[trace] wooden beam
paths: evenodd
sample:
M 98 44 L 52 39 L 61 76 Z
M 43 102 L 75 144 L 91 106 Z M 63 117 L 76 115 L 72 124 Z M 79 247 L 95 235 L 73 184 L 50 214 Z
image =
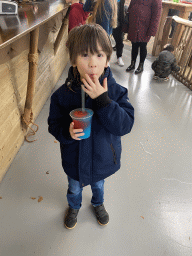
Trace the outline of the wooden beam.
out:
M 27 133 L 27 129 L 31 123 L 34 124 L 32 121 L 33 119 L 33 115 L 32 108 L 34 95 L 35 89 L 36 76 L 37 72 L 38 56 L 38 47 L 39 31 L 39 27 L 38 27 L 31 32 L 30 33 L 30 49 L 28 58 L 29 64 L 28 83 L 27 87 L 27 91 L 25 105 L 23 117 L 23 130 L 25 135 Z M 34 132 L 34 134 L 37 130 L 38 129 L 38 125 L 36 131 L 35 131 L 32 129 Z
M 165 23 L 163 33 L 162 41 L 160 45 L 161 45 L 160 51 L 162 51 L 164 46 L 168 43 L 170 31 L 171 26 L 172 22 L 172 17 L 170 17 L 168 16 Z
M 54 54 L 56 55 L 58 49 L 64 33 L 65 31 L 66 26 L 68 26 L 68 22 L 69 8 L 67 12 L 67 13 L 62 22 L 62 24 L 56 39 L 54 45 Z

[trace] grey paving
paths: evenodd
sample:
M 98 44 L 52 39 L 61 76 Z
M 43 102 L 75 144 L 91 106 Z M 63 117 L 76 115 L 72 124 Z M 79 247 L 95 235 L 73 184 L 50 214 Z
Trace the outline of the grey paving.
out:
M 120 67 L 115 64 L 116 58 L 114 52 L 110 66 L 117 81 L 129 90 L 129 98 L 135 109 L 135 122 L 132 132 L 122 138 L 122 165 L 120 170 L 114 175 L 105 180 L 105 204 L 110 216 L 110 223 L 105 227 L 99 226 L 96 220 L 90 205 L 91 195 L 91 190 L 89 186 L 84 188 L 83 195 L 83 205 L 79 213 L 77 226 L 72 230 L 65 229 L 63 225 L 63 218 L 67 203 L 66 195 L 67 187 L 67 179 L 62 169 L 60 156 L 59 145 L 47 130 L 47 121 L 50 99 L 48 99 L 36 121 L 40 128 L 36 136 L 38 140 L 30 144 L 25 141 L 0 185 L 0 245 L 0 256 L 30 256 L 34 255 L 43 256 L 120 256 L 192 256 L 192 155 L 192 92 L 170 75 L 170 81 L 160 83 L 152 79 L 153 73 L 150 67 L 153 57 L 148 56 L 143 74 L 137 75 L 124 72 L 130 61 L 130 48 L 126 47 L 123 57 L 126 67 Z M 67 65 L 55 89 L 59 87 L 65 80 L 69 66 Z M 44 197 L 42 201 L 38 202 L 40 196 Z

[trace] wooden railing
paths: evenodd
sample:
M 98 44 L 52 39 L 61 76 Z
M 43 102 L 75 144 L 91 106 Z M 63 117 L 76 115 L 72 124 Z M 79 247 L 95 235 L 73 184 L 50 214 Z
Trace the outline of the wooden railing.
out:
M 170 43 L 174 46 L 175 50 L 174 54 L 176 58 L 177 62 L 177 63 L 181 68 L 179 72 L 177 73 L 173 72 L 173 76 L 182 83 L 186 86 L 192 90 L 192 21 L 187 20 L 181 18 L 177 16 L 172 16 L 174 17 L 167 17 L 164 27 L 163 32 L 162 46 L 163 46 L 167 43 Z M 169 38 L 170 30 L 171 29 L 172 19 L 176 22 L 176 25 L 172 38 Z

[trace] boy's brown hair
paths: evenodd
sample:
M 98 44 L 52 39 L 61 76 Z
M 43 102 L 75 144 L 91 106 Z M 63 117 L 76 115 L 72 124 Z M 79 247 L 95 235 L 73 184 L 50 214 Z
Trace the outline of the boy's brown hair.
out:
M 73 28 L 69 33 L 68 39 L 66 45 L 69 51 L 70 60 L 72 65 L 75 65 L 76 63 L 77 56 L 86 53 L 91 52 L 91 54 L 98 53 L 99 55 L 98 47 L 98 43 L 107 56 L 107 61 L 109 61 L 111 57 L 112 51 L 112 47 L 110 39 L 107 33 L 100 25 L 96 24 L 86 24 L 84 25 L 78 26 Z

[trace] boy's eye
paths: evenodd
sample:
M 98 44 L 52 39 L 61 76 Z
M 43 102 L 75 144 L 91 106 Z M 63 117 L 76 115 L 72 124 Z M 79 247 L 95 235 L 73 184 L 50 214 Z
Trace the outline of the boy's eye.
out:
M 102 57 L 103 55 L 102 54 L 98 54 L 98 57 Z
M 82 56 L 83 57 L 87 57 L 89 55 L 87 53 L 83 53 Z

